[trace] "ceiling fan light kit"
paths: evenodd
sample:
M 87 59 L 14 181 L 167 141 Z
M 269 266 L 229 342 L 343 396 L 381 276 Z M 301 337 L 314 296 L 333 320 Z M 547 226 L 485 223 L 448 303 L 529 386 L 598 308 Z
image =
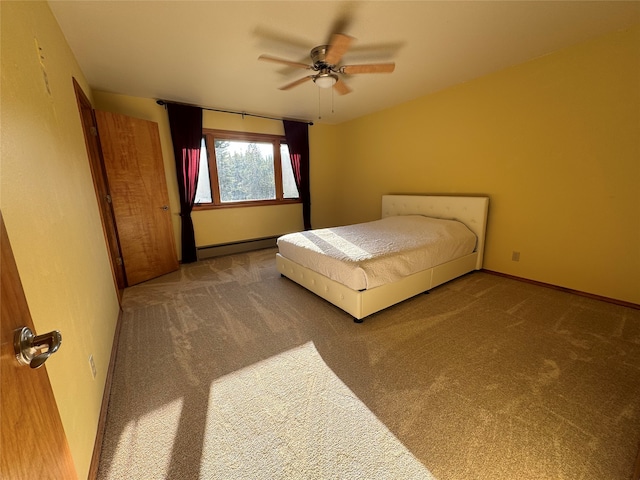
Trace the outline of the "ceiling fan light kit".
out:
M 340 76 L 344 75 L 368 73 L 392 73 L 395 68 L 395 63 L 388 63 L 361 65 L 350 65 L 338 66 L 354 38 L 342 33 L 336 33 L 332 35 L 330 44 L 317 46 L 311 50 L 310 55 L 312 61 L 311 65 L 279 58 L 267 55 L 261 55 L 258 59 L 287 65 L 292 67 L 310 70 L 318 73 L 301 78 L 280 88 L 282 90 L 287 90 L 311 80 L 320 88 L 326 89 L 333 88 L 341 95 L 352 92 Z
M 333 73 L 326 72 L 313 76 L 313 80 L 316 85 L 321 88 L 326 89 L 333 87 L 338 81 L 337 75 Z

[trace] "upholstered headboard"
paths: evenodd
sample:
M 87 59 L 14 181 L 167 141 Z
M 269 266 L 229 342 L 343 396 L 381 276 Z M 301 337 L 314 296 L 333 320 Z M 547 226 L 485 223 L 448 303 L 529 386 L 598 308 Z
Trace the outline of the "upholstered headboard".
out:
M 441 196 L 419 195 L 382 195 L 382 218 L 397 215 L 406 215 L 417 214 L 437 218 L 457 220 L 463 223 L 476 234 L 478 240 L 476 247 L 478 254 L 477 270 L 482 267 L 488 211 L 489 198 L 485 196 Z

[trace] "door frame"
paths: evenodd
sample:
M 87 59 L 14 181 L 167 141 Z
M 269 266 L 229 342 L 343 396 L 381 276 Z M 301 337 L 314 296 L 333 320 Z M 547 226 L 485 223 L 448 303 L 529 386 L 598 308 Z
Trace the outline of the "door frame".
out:
M 99 206 L 99 210 L 113 277 L 117 292 L 119 303 L 121 303 L 123 290 L 128 286 L 115 219 L 107 176 L 99 140 L 94 110 L 88 98 L 76 80 L 72 78 L 85 140 L 95 191 Z

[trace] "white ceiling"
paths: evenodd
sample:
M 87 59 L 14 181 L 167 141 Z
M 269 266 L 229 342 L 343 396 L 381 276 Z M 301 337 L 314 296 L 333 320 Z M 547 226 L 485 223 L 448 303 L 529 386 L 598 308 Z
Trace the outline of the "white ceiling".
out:
M 640 23 L 640 1 L 370 1 L 358 2 L 336 1 L 53 1 L 49 3 L 91 87 L 95 89 L 134 96 L 169 100 L 222 109 L 335 124 L 402 103 L 416 98 L 549 53 L 599 35 Z M 262 53 L 310 64 L 309 52 L 314 46 L 325 44 L 334 30 L 357 38 L 341 64 L 396 62 L 395 73 L 353 75 L 345 80 L 354 91 L 343 96 L 319 89 L 311 81 L 285 92 L 277 88 L 309 74 L 308 71 L 257 60 Z

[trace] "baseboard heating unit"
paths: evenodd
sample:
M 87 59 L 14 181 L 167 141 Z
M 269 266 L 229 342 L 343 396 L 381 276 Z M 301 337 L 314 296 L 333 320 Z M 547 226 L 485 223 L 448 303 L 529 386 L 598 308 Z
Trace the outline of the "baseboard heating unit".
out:
M 278 236 L 274 237 L 271 237 L 241 241 L 237 242 L 222 244 L 200 247 L 197 248 L 197 254 L 198 260 L 233 254 L 262 249 L 276 247 L 276 243 Z

